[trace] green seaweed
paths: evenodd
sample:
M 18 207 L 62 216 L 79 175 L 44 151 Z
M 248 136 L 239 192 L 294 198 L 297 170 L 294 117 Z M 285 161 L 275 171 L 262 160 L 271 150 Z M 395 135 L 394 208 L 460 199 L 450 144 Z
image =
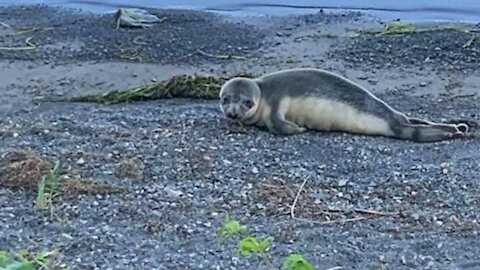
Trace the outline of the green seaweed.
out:
M 188 74 L 178 75 L 166 80 L 126 90 L 114 90 L 109 92 L 75 97 L 69 99 L 66 101 L 75 102 L 92 102 L 112 104 L 136 101 L 141 101 L 171 98 L 186 98 L 209 99 L 216 99 L 223 84 L 230 78 L 239 76 L 253 78 L 253 75 L 249 73 L 240 73 L 231 77 L 217 77 L 209 75 L 207 76 L 195 74 Z
M 387 23 L 383 29 L 354 30 L 357 34 L 365 34 L 388 35 L 400 35 L 407 34 L 428 32 L 437 31 L 444 31 L 448 30 L 468 33 L 470 30 L 466 26 L 462 25 L 438 25 L 426 26 L 428 25 L 423 26 L 411 23 L 407 23 L 398 21 Z

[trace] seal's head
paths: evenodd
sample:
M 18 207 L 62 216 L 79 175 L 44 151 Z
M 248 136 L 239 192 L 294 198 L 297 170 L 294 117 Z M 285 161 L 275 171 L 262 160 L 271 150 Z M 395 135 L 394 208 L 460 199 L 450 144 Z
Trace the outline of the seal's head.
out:
M 253 116 L 257 111 L 260 98 L 260 89 L 255 81 L 249 78 L 237 77 L 229 80 L 223 85 L 219 95 L 220 101 L 220 108 L 226 117 L 234 121 L 243 121 Z

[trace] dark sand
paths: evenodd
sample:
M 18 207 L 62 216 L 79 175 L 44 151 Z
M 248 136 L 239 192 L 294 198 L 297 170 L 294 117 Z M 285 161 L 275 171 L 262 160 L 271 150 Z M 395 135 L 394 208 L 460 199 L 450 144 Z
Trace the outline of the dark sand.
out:
M 0 8 L 0 21 L 15 27 L 36 27 L 38 31 L 15 35 L 10 30 L 0 28 L 0 46 L 23 46 L 27 37 L 41 46 L 35 51 L 0 51 L 0 154 L 16 148 L 29 148 L 53 161 L 59 159 L 68 171 L 86 179 L 93 178 L 124 187 L 126 192 L 119 194 L 58 197 L 53 218 L 49 212 L 35 210 L 35 192 L 0 188 L 0 249 L 59 250 L 59 260 L 77 269 L 265 269 L 258 259 L 239 257 L 234 241 L 218 241 L 214 235 L 226 214 L 238 219 L 259 237 L 274 236 L 274 244 L 270 250 L 279 270 L 283 258 L 291 252 L 300 252 L 319 269 L 338 267 L 343 269 L 480 269 L 474 262 L 480 261 L 479 212 L 480 140 L 476 139 L 421 144 L 385 138 L 333 133 L 310 133 L 287 137 L 275 136 L 254 128 L 247 128 L 245 133 L 231 133 L 232 128 L 221 116 L 216 101 L 188 100 L 164 100 L 114 105 L 31 102 L 34 97 L 50 95 L 74 95 L 133 87 L 184 73 L 224 74 L 246 71 L 260 74 L 288 67 L 318 67 L 340 73 L 363 85 L 396 108 L 409 114 L 442 122 L 454 119 L 480 120 L 478 108 L 480 91 L 480 40 L 464 49 L 472 34 L 447 31 L 396 36 L 350 36 L 348 29 L 383 27 L 379 21 L 352 13 L 240 19 L 192 11 L 170 10 L 151 11 L 167 20 L 150 29 L 115 29 L 112 15 L 99 16 L 87 13 L 34 6 Z M 124 178 L 115 173 L 124 158 L 137 158 L 145 167 L 137 179 Z M 311 221 L 292 220 L 289 213 L 295 194 L 305 177 L 309 177 L 296 208 L 297 216 Z M 242 56 L 245 60 L 212 58 L 198 53 L 198 49 L 211 54 Z M 317 225 L 314 221 L 352 219 L 369 216 L 364 220 Z M 402 214 L 393 216 L 369 215 L 355 209 Z M 340 213 L 328 213 L 327 209 L 343 209 Z

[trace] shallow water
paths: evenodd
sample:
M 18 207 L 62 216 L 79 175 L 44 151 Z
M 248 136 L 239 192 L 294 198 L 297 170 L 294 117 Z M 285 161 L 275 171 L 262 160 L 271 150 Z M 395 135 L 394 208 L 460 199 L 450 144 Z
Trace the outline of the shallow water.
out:
M 134 1 L 120 0 L 0 0 L 0 5 L 17 4 L 45 4 L 58 5 L 85 9 L 96 12 L 111 12 L 122 6 L 166 8 L 183 8 L 201 10 L 212 10 L 240 15 L 265 14 L 286 14 L 316 12 L 321 6 L 334 9 L 361 10 L 387 20 L 398 19 L 413 21 L 458 21 L 480 23 L 480 0 L 460 0 L 456 1 L 446 0 L 437 0 L 433 1 L 419 0 L 386 1 L 382 0 L 358 0 L 354 1 L 342 0 L 329 1 L 307 0 L 250 0 L 216 0 L 211 2 L 196 0 L 168 0 L 164 1 L 148 0 L 140 0 Z

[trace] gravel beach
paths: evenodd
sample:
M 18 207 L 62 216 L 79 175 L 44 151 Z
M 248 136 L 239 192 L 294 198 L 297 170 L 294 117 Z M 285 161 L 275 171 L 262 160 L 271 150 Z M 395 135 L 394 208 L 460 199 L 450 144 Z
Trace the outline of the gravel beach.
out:
M 99 185 L 86 192 L 65 193 L 54 199 L 54 211 L 36 209 L 34 188 L 14 188 L 0 185 L 0 250 L 17 251 L 24 248 L 34 251 L 59 250 L 56 260 L 75 269 L 270 269 L 257 257 L 241 257 L 237 250 L 237 239 L 219 239 L 217 231 L 227 216 L 237 219 L 259 238 L 274 237 L 269 252 L 274 262 L 274 269 L 282 269 L 283 258 L 294 252 L 300 253 L 318 269 L 480 269 L 480 181 L 480 140 L 476 138 L 422 144 L 380 137 L 314 132 L 291 136 L 276 136 L 258 128 L 234 126 L 223 118 L 215 100 L 173 99 L 110 105 L 85 103 L 31 102 L 34 97 L 50 95 L 73 95 L 127 88 L 165 79 L 175 74 L 199 72 L 217 74 L 247 71 L 259 74 L 283 68 L 306 66 L 325 68 L 342 74 L 365 86 L 392 106 L 408 114 L 436 121 L 469 120 L 478 133 L 480 82 L 480 40 L 463 47 L 473 34 L 448 31 L 408 34 L 400 36 L 349 35 L 349 29 L 383 27 L 380 21 L 356 13 L 332 14 L 324 12 L 300 16 L 255 18 L 233 18 L 195 11 L 171 10 L 151 10 L 157 16 L 166 18 L 161 24 L 147 29 L 115 29 L 112 14 L 101 15 L 42 6 L 0 7 L 0 21 L 13 27 L 36 27 L 38 31 L 13 35 L 8 28 L 0 30 L 0 46 L 23 46 L 29 36 L 40 46 L 37 50 L 19 51 L 0 50 L 0 113 L 0 179 L 11 152 L 25 150 L 51 162 L 60 161 L 62 171 L 71 177 Z M 291 215 L 291 207 L 300 189 L 294 219 Z M 217 56 L 199 55 L 198 50 Z M 217 57 L 228 55 L 241 58 Z

